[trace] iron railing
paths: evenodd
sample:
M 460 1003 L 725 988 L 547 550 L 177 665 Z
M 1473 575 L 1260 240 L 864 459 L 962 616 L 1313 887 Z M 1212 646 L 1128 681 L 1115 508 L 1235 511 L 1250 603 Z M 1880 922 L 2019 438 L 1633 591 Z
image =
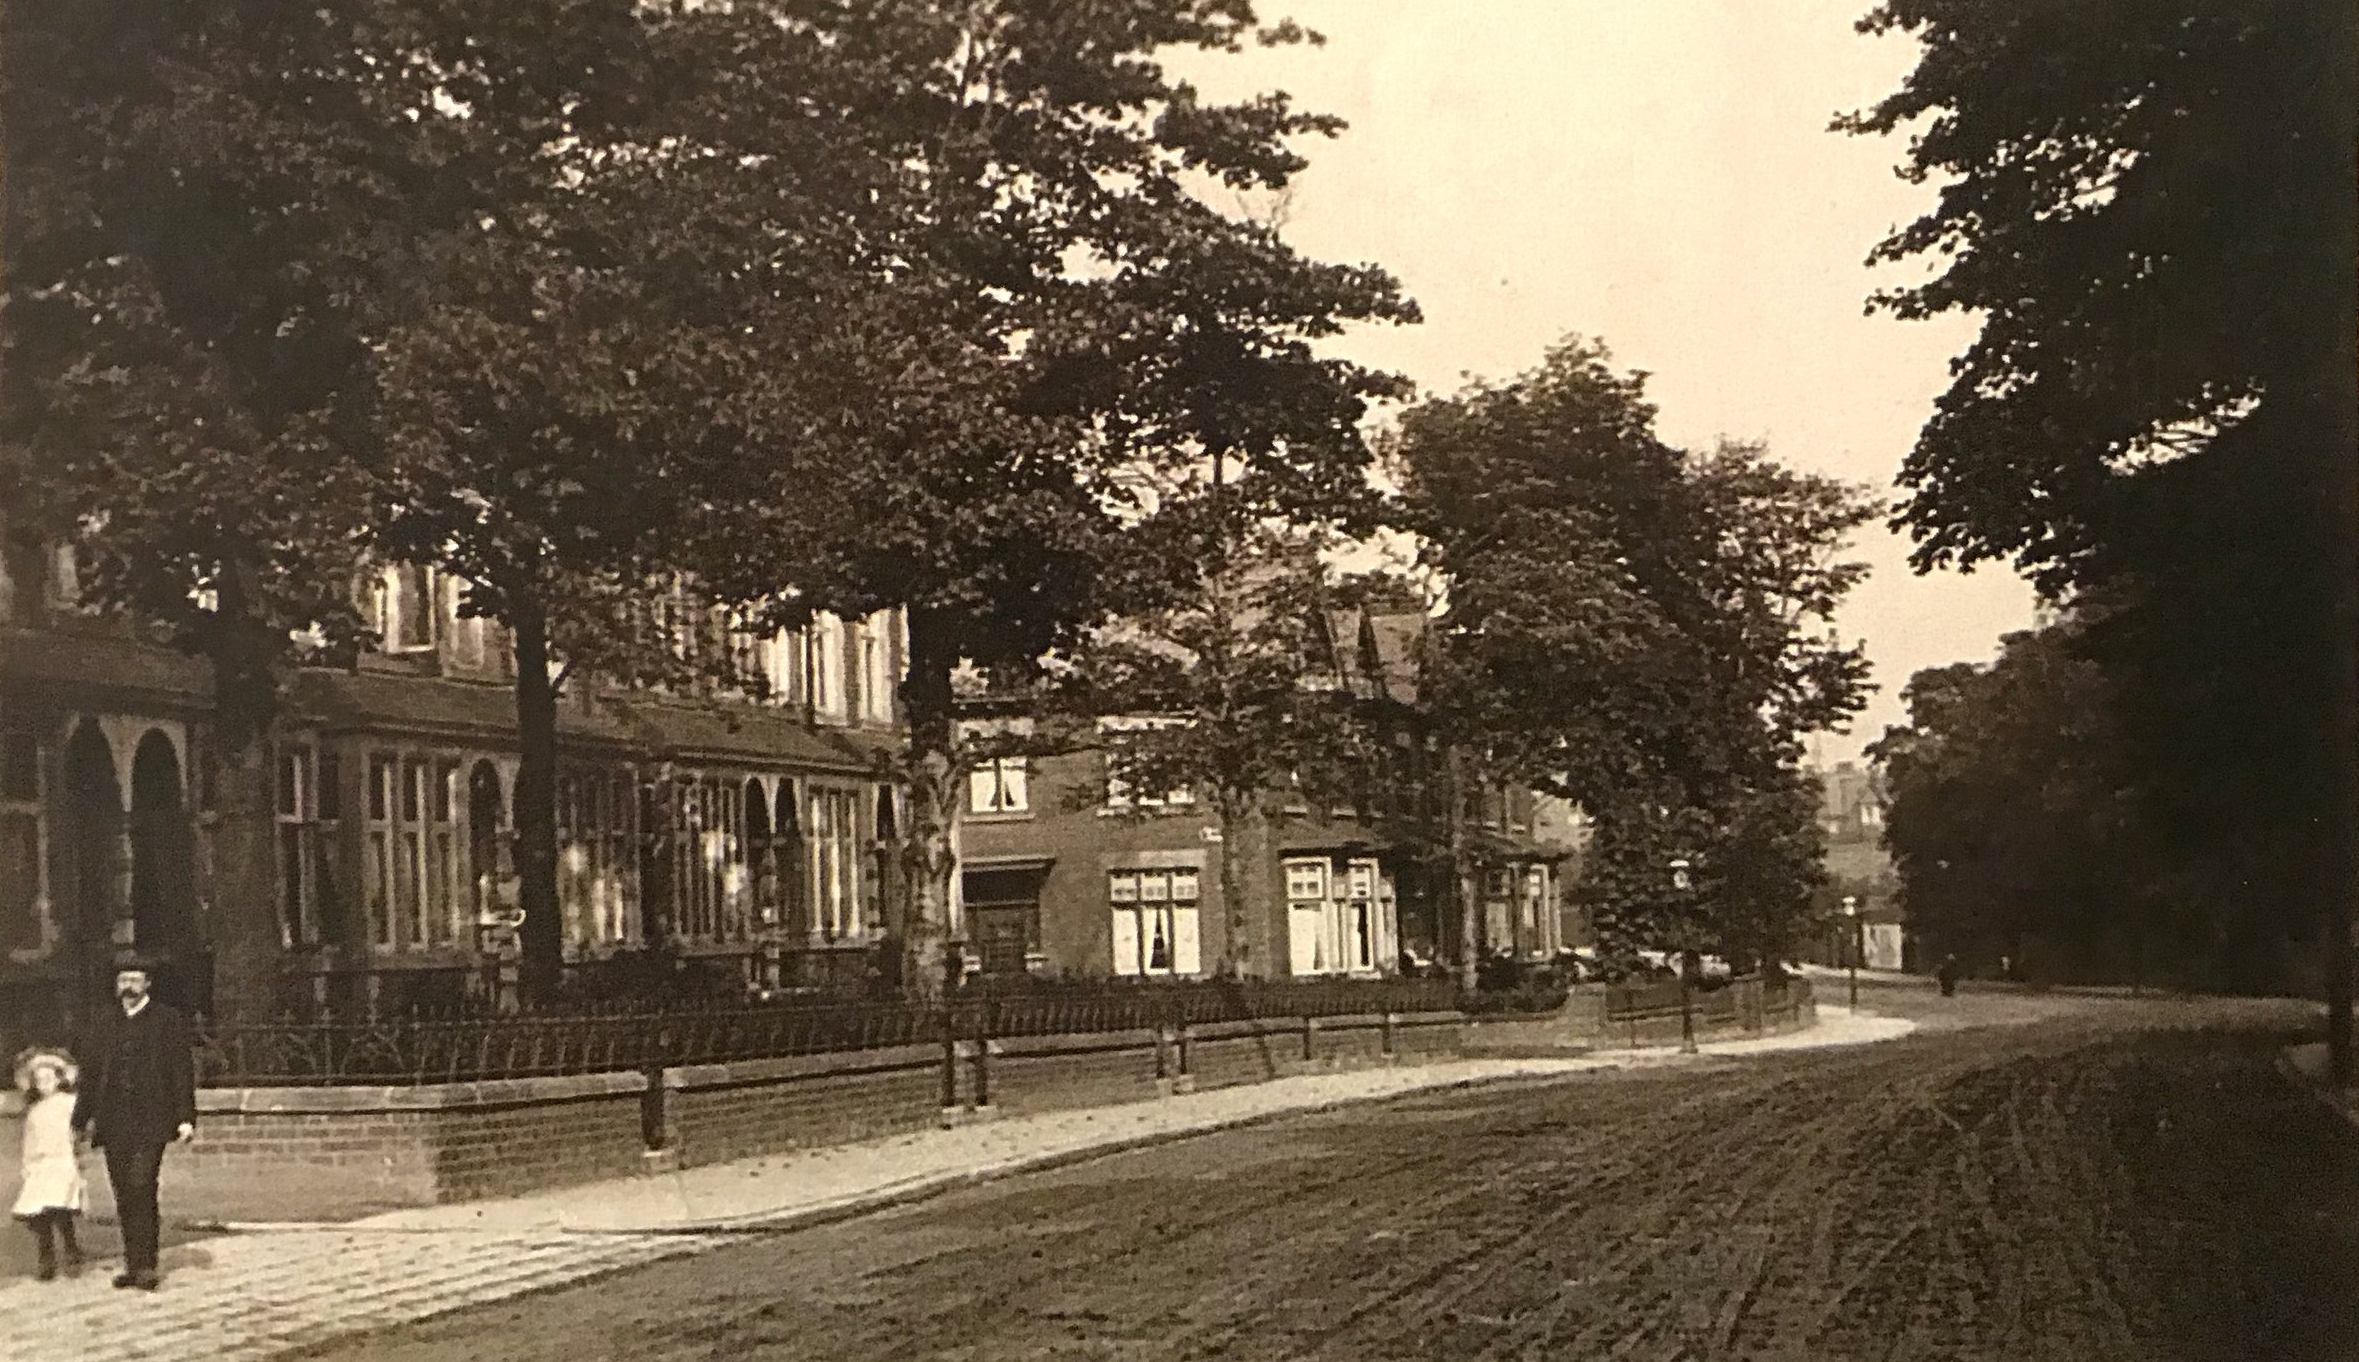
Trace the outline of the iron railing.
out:
M 316 1019 L 201 1025 L 196 1057 L 200 1083 L 209 1086 L 412 1085 L 587 1074 L 860 1051 L 961 1039 L 1097 1034 L 1229 1021 L 1451 1010 L 1459 1000 L 1448 980 L 1386 980 L 1051 986 L 1010 990 L 982 988 L 934 1001 L 794 999 L 773 1003 L 493 1016 L 416 1015 L 358 1020 Z

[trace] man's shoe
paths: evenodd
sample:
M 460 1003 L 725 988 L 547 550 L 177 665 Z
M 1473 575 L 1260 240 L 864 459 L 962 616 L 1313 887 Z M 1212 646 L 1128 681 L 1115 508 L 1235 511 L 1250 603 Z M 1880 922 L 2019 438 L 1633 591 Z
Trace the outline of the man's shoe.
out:
M 55 1261 L 45 1258 L 38 1263 L 35 1274 L 37 1280 L 44 1281 L 55 1280 L 58 1275 L 58 1268 Z
M 136 1283 L 136 1276 L 129 1272 L 122 1272 L 113 1277 L 112 1282 L 113 1287 L 120 1289 L 133 1287 Z
M 137 1289 L 152 1292 L 158 1290 L 160 1286 L 160 1276 L 151 1270 L 132 1274 L 133 1279 L 132 1284 Z

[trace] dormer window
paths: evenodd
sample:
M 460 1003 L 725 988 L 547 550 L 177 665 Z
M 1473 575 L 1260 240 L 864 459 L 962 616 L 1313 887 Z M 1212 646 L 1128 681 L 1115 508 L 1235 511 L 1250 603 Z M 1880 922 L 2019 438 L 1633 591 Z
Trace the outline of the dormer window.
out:
M 844 626 L 839 617 L 823 613 L 814 617 L 809 628 L 811 677 L 810 690 L 812 706 L 818 713 L 832 717 L 844 717 L 846 713 L 844 638 Z
M 879 612 L 866 619 L 859 631 L 861 703 L 862 716 L 866 721 L 889 724 L 893 718 L 895 679 L 890 642 L 894 616 L 889 612 Z
M 373 591 L 371 623 L 380 640 L 380 648 L 384 653 L 398 655 L 425 653 L 435 650 L 438 607 L 435 572 L 432 568 L 403 564 L 386 567 L 380 572 Z
M 482 616 L 465 616 L 461 612 L 468 584 L 456 576 L 444 574 L 439 578 L 443 596 L 442 615 L 447 620 L 454 661 L 464 668 L 482 668 L 490 662 L 489 634 L 491 621 Z

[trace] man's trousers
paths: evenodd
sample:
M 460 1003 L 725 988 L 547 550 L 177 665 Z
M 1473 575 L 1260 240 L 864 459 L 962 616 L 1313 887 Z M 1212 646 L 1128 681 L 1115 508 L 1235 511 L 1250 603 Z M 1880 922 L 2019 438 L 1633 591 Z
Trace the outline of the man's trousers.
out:
M 103 1149 L 124 1243 L 127 1270 L 133 1273 L 154 1273 L 158 1262 L 160 1219 L 158 1203 L 158 1183 L 164 1146 L 160 1144 L 143 1144 L 126 1148 L 109 1142 Z

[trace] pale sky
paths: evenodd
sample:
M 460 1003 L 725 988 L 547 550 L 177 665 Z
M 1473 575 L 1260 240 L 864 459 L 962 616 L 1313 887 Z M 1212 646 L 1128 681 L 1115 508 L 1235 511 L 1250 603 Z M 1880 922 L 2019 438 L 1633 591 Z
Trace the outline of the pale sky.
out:
M 1647 370 L 1662 434 L 1674 443 L 1702 447 L 1720 435 L 1763 440 L 1778 459 L 1894 492 L 1890 484 L 1972 322 L 1903 323 L 1862 309 L 1879 280 L 1863 257 L 1891 227 L 1916 216 L 1933 192 L 1895 178 L 1901 143 L 1831 134 L 1829 119 L 1889 93 L 1914 62 L 1911 42 L 1858 36 L 1851 27 L 1867 0 L 1263 0 L 1265 20 L 1290 15 L 1327 36 L 1327 46 L 1265 50 L 1184 66 L 1212 96 L 1276 87 L 1352 125 L 1338 140 L 1303 143 L 1313 167 L 1298 181 L 1285 234 L 1307 255 L 1389 267 L 1425 311 L 1423 326 L 1355 332 L 1333 351 L 1410 376 L 1427 392 L 1456 390 L 1466 374 L 1503 379 L 1537 364 L 1550 343 L 1576 330 L 1606 342 L 1620 367 Z M 1917 668 L 1992 655 L 1998 636 L 2030 623 L 2031 592 L 2005 570 L 1913 575 L 1903 537 L 1871 529 L 1858 548 L 1875 569 L 1838 621 L 1844 637 L 1866 639 L 1880 689 L 1849 735 L 1822 741 L 1827 760 L 1846 758 L 1902 715 L 1898 691 Z

